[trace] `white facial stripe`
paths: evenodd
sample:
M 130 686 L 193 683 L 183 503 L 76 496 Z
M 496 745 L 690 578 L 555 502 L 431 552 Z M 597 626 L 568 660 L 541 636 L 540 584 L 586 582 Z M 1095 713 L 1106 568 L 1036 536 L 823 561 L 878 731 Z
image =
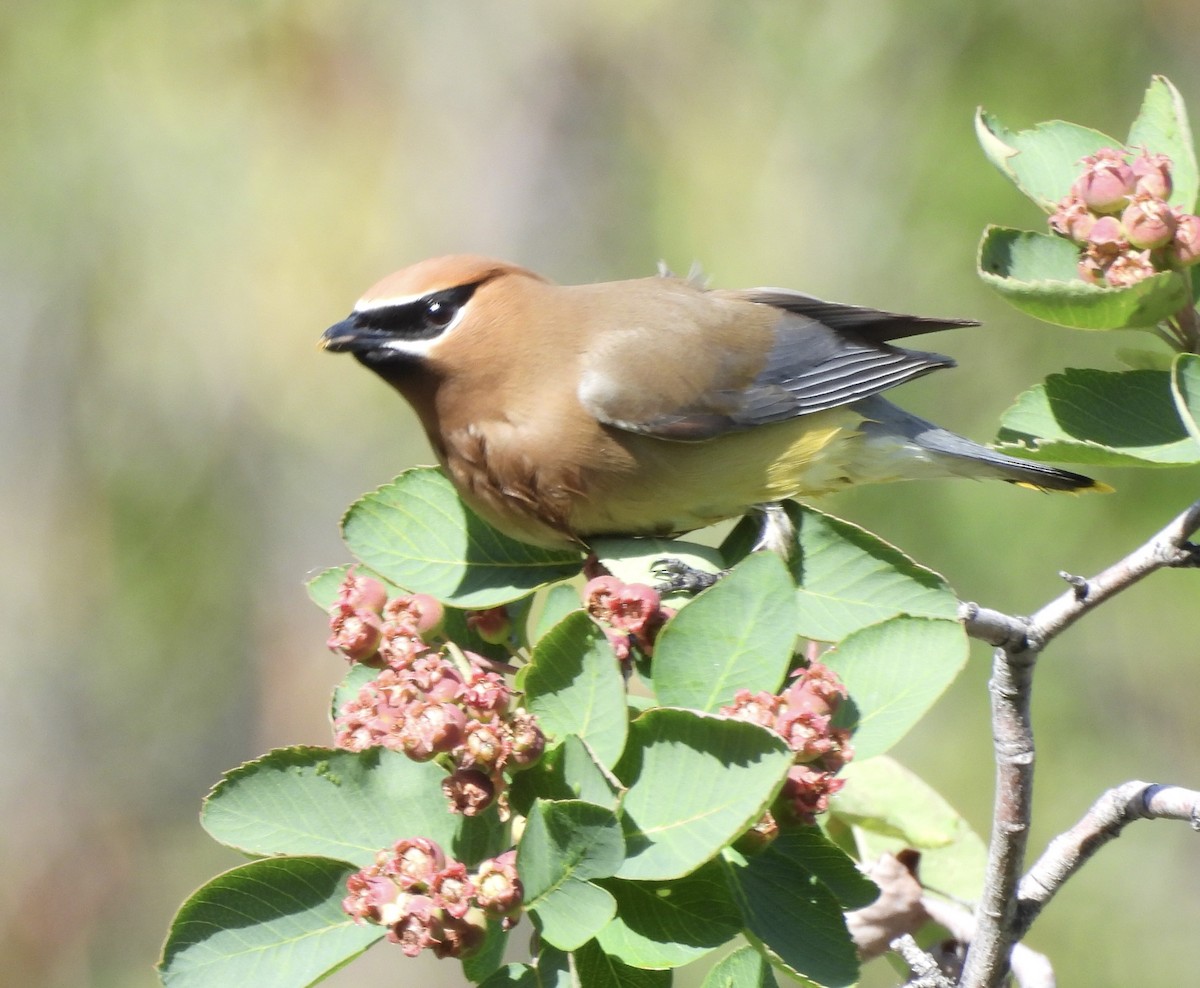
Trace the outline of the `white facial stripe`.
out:
M 378 344 L 381 349 L 387 349 L 407 355 L 425 358 L 436 352 L 438 346 L 455 328 L 463 319 L 473 300 L 469 300 L 457 310 L 452 319 L 437 336 L 429 339 L 408 339 L 398 338 Z M 404 299 L 394 298 L 378 305 L 373 303 L 371 308 L 377 309 L 387 306 L 400 305 L 421 300 L 429 296 L 423 294 Z M 369 311 L 356 306 L 355 312 Z
M 362 298 L 354 305 L 354 312 L 365 312 L 395 306 L 403 305 L 418 301 L 433 293 L 428 291 L 423 293 L 405 296 L 396 296 L 380 298 Z

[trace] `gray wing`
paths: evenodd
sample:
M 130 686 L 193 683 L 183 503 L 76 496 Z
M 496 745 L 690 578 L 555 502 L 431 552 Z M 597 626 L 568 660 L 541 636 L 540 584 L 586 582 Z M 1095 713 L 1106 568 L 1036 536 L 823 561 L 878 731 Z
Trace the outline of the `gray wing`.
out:
M 730 432 L 782 421 L 856 402 L 938 369 L 954 366 L 954 361 L 946 356 L 891 346 L 883 339 L 963 325 L 960 321 L 928 320 L 839 305 L 788 293 L 785 316 L 775 326 L 774 343 L 755 374 L 722 373 L 719 367 L 704 389 L 674 407 L 655 407 L 643 400 L 633 402 L 642 413 L 634 418 L 616 413 L 618 402 L 590 402 L 589 406 L 602 422 L 624 430 L 679 441 L 705 440 Z M 800 305 L 822 314 L 822 320 L 795 311 Z M 739 293 L 742 298 L 758 301 L 748 293 Z

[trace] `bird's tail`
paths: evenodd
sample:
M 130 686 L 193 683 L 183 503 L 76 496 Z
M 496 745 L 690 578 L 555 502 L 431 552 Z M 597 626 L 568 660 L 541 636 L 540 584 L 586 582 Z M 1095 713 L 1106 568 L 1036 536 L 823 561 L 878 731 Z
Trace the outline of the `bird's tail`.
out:
M 863 431 L 881 438 L 902 438 L 925 453 L 941 472 L 971 477 L 1000 479 L 1020 486 L 1043 491 L 1080 492 L 1084 491 L 1109 492 L 1112 488 L 1089 477 L 1005 454 L 941 428 L 910 414 L 882 399 L 876 398 L 859 404 L 869 420 Z

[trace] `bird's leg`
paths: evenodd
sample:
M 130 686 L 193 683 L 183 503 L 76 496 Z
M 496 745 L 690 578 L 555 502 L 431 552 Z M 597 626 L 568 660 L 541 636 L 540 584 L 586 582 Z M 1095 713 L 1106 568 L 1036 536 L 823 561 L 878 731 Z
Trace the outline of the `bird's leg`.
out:
M 712 586 L 726 574 L 728 570 L 711 573 L 691 566 L 680 559 L 668 557 L 656 561 L 651 568 L 659 581 L 656 589 L 663 593 L 676 592 L 695 594 Z M 763 516 L 759 536 L 752 547 L 751 552 L 766 550 L 776 552 L 785 562 L 790 558 L 791 550 L 795 542 L 795 527 L 782 503 L 775 502 L 756 506 L 755 510 Z
M 790 559 L 792 550 L 796 539 L 796 529 L 784 505 L 778 501 L 756 506 L 756 510 L 762 514 L 762 523 L 759 536 L 751 551 L 769 550 L 774 552 L 786 562 Z

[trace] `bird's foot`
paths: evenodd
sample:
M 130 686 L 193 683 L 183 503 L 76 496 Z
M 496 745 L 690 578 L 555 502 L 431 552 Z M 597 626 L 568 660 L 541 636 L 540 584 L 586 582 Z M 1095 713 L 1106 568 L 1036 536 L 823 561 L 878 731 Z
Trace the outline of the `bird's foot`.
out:
M 680 559 L 672 557 L 655 560 L 650 569 L 658 581 L 655 588 L 661 593 L 679 593 L 696 594 L 712 586 L 720 580 L 728 571 L 724 570 L 714 573 L 694 567 Z

